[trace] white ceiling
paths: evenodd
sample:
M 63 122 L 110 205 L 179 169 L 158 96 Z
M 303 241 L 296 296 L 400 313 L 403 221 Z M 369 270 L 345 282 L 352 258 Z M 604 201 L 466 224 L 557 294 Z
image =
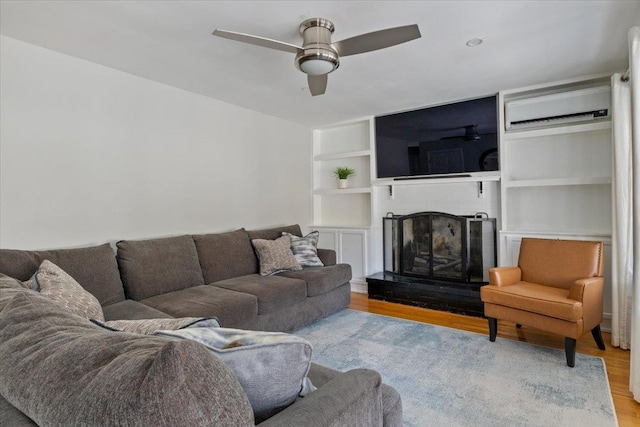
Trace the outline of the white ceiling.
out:
M 193 92 L 299 123 L 316 126 L 367 116 L 394 112 L 491 94 L 501 90 L 598 73 L 624 71 L 627 67 L 627 32 L 633 25 L 640 25 L 640 1 L 268 1 L 2 1 L 0 5 L 0 30 L 1 34 Z M 258 47 L 212 36 L 212 31 L 217 28 L 253 34 L 300 45 L 298 26 L 305 18 L 326 17 L 335 23 L 334 41 L 383 28 L 417 23 L 423 38 L 399 46 L 342 59 L 340 68 L 330 75 L 327 94 L 311 98 L 306 85 L 306 76 L 295 68 L 293 54 Z M 465 41 L 475 37 L 483 38 L 484 44 L 474 48 L 465 47 Z

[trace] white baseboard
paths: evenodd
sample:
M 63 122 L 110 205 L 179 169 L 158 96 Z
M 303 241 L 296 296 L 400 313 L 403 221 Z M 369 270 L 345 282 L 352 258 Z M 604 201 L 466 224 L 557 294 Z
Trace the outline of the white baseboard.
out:
M 611 319 L 612 317 L 611 313 L 603 313 L 603 321 L 600 326 L 601 326 L 601 331 L 606 332 L 611 332 L 612 328 L 612 323 Z
M 353 279 L 350 281 L 351 287 L 351 291 L 357 293 L 368 294 L 368 286 L 366 281 L 363 277 L 362 279 Z

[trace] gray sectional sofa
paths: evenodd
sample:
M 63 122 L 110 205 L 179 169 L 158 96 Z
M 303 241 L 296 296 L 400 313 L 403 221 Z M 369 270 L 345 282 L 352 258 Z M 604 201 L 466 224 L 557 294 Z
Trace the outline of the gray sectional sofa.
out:
M 138 425 L 249 425 L 255 421 L 237 381 L 213 355 L 193 342 L 178 345 L 162 337 L 112 333 L 72 314 L 52 314 L 44 298 L 5 284 L 0 291 L 0 370 L 9 369 L 28 360 L 28 366 L 16 366 L 17 370 L 0 382 L 0 425 L 35 425 L 34 420 L 39 424 L 60 425 L 74 419 L 91 426 L 90 418 L 65 418 L 70 412 L 81 411 L 83 406 L 100 407 L 107 398 L 115 401 L 106 406 L 114 409 L 104 419 L 104 424 Z M 44 259 L 48 259 L 68 273 L 100 302 L 106 320 L 217 316 L 223 327 L 269 331 L 291 331 L 346 307 L 350 300 L 350 265 L 336 263 L 335 252 L 319 249 L 318 255 L 325 265 L 266 276 L 259 275 L 259 262 L 250 243 L 252 239 L 277 239 L 284 231 L 301 237 L 300 226 L 294 225 L 265 230 L 247 231 L 242 229 L 227 233 L 182 236 L 148 240 L 125 240 L 117 243 L 117 254 L 109 244 L 87 248 L 35 251 L 0 249 L 0 273 L 20 281 L 28 280 Z M 401 397 L 394 389 L 382 383 L 377 372 L 364 369 L 341 373 L 312 363 L 308 376 L 319 389 L 259 424 L 264 426 L 323 425 L 402 425 Z M 167 354 L 173 355 L 178 365 L 169 363 L 195 397 L 182 398 L 184 406 L 129 413 L 108 388 L 136 380 L 143 366 L 166 363 Z M 101 371 L 95 366 L 85 366 L 89 358 L 103 367 L 112 366 L 113 360 L 137 360 L 130 371 L 105 374 L 106 388 L 97 389 L 81 382 L 50 382 L 52 353 L 65 363 L 53 371 L 56 378 L 73 378 L 82 367 L 93 373 Z M 74 402 L 73 398 L 57 399 L 55 411 L 33 402 L 34 397 L 48 398 L 47 387 L 53 387 L 48 393 L 63 387 L 72 396 L 84 396 L 85 402 Z M 65 334 L 65 339 L 38 350 L 30 362 L 29 349 L 44 346 L 48 341 L 29 342 L 49 329 L 54 334 Z M 160 404 L 174 395 L 151 389 L 143 392 Z M 155 386 L 175 392 L 179 388 L 164 373 Z M 34 381 L 16 385 L 35 362 L 39 366 L 28 377 Z M 134 393 L 138 400 L 142 392 L 136 387 L 129 391 L 125 388 L 121 394 Z M 147 359 L 139 360 L 131 355 L 138 354 L 143 348 Z M 195 376 L 212 379 L 208 383 L 192 380 Z M 81 389 L 74 395 L 74 387 Z
M 277 239 L 284 231 L 300 236 L 302 231 L 298 225 L 255 231 L 238 230 L 226 233 L 182 236 L 145 240 L 124 240 L 117 243 L 117 257 L 109 244 L 87 248 L 40 251 L 27 251 L 0 249 L 0 272 L 20 280 L 28 280 L 44 259 L 48 259 L 68 273 L 99 300 L 107 320 L 173 317 L 196 317 L 217 316 L 224 327 L 272 331 L 290 331 L 346 307 L 350 300 L 351 268 L 346 264 L 335 264 L 335 252 L 319 249 L 319 255 L 326 267 L 287 272 L 272 276 L 259 276 L 258 271 L 259 262 L 250 243 L 252 239 Z

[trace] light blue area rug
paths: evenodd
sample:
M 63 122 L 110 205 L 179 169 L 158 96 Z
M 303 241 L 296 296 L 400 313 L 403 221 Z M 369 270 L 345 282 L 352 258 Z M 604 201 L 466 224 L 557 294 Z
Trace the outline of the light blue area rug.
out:
M 500 338 L 493 343 L 484 335 L 351 310 L 344 310 L 294 332 L 310 341 L 313 346 L 313 361 L 343 371 L 358 368 L 371 368 L 380 372 L 383 381 L 397 389 L 402 396 L 405 426 L 598 426 L 618 426 L 603 359 L 576 353 L 576 368 L 566 367 L 564 351 Z

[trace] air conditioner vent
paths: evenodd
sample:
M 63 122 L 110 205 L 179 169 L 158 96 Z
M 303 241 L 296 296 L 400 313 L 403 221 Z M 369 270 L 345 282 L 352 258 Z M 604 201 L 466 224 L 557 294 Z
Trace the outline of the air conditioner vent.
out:
M 506 102 L 505 108 L 505 130 L 513 130 L 540 127 L 566 123 L 579 122 L 607 118 L 610 114 L 610 87 L 605 86 L 590 88 Z

